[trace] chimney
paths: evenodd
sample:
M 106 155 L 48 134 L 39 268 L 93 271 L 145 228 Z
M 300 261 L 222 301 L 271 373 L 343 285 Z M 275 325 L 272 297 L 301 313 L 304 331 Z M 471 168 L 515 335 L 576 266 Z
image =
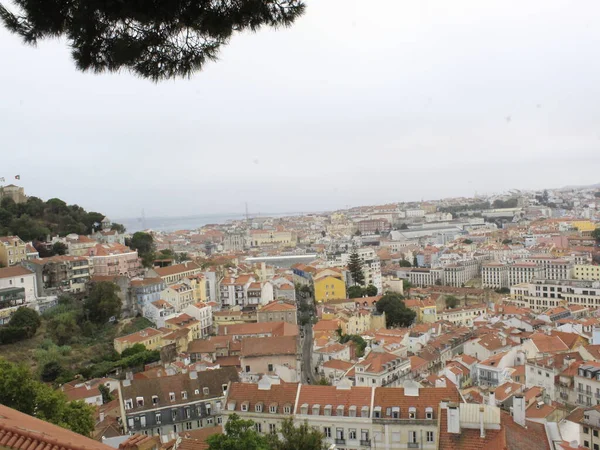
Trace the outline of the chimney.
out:
M 451 401 L 447 398 L 443 398 L 440 403 L 441 409 L 447 409 L 448 407 L 448 403 Z
M 105 418 L 105 414 L 104 412 L 100 412 L 99 417 L 99 422 L 103 422 Z
M 526 426 L 525 419 L 525 400 L 523 395 L 515 395 L 513 401 L 513 416 L 514 422 L 524 427 Z
M 126 379 L 129 380 L 133 380 L 133 373 L 132 371 L 128 371 L 127 373 L 126 371 Z
M 496 406 L 495 392 L 496 391 L 492 390 L 489 392 L 488 403 L 491 406 Z
M 459 407 L 457 403 L 449 403 L 448 406 L 447 425 L 448 429 L 448 433 L 460 434 L 460 414 Z
M 198 374 L 197 371 L 190 371 L 189 374 L 190 379 L 192 379 L 193 380 L 198 378 Z
M 483 405 L 479 407 L 480 426 L 480 436 L 481 438 L 485 438 L 485 434 L 484 417 L 484 413 L 485 409 Z

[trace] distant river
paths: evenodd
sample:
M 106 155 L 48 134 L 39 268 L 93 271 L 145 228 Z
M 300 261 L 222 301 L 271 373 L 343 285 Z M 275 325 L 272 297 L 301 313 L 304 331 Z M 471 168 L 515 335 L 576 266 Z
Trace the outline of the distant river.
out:
M 123 224 L 129 233 L 149 229 L 160 231 L 193 230 L 208 224 L 223 224 L 231 220 L 240 220 L 246 217 L 242 214 L 206 214 L 206 215 L 172 217 L 148 217 L 143 220 L 140 218 L 128 218 L 114 219 L 115 222 Z M 302 213 L 280 213 L 264 214 L 259 217 L 279 217 L 301 215 Z

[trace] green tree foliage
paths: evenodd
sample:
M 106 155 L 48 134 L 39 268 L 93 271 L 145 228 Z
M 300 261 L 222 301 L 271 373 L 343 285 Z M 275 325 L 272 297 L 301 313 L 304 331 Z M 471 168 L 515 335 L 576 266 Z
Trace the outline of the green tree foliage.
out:
M 151 234 L 143 232 L 136 232 L 132 237 L 127 243 L 133 250 L 137 250 L 139 256 L 142 260 L 143 265 L 148 268 L 152 267 L 155 256 L 155 251 L 156 249 L 153 237 Z
M 126 358 L 133 355 L 147 351 L 146 346 L 140 343 L 138 343 L 133 345 L 133 346 L 126 349 L 121 353 L 121 358 Z
M 16 204 L 11 198 L 3 198 L 0 204 L 0 235 L 17 235 L 25 241 L 45 241 L 50 234 L 63 236 L 70 233 L 89 234 L 95 230 L 94 224 L 99 222 L 104 218 L 103 214 L 92 212 L 87 212 L 78 205 L 67 205 L 64 201 L 54 198 L 46 202 L 36 197 L 29 197 L 25 203 Z
M 437 208 L 441 212 L 450 213 L 454 215 L 459 215 L 462 213 L 467 213 L 470 211 L 486 210 L 491 208 L 491 203 L 487 202 L 478 202 L 476 203 L 457 205 Z
M 69 344 L 80 335 L 81 331 L 77 321 L 77 314 L 72 311 L 70 312 L 63 312 L 52 317 L 47 324 L 47 333 L 57 345 L 64 345 Z
M 364 289 L 364 293 L 369 297 L 376 296 L 378 293 L 377 287 L 371 284 Z
M 280 439 L 274 432 L 268 436 L 271 450 L 324 450 L 328 448 L 325 442 L 325 436 L 316 428 L 308 425 L 307 421 L 297 426 L 295 426 L 292 418 L 286 418 L 283 421 L 279 430 L 281 437 Z
M 236 414 L 232 414 L 225 425 L 225 434 L 216 434 L 211 436 L 206 440 L 209 445 L 209 450 L 270 450 L 270 446 L 267 437 L 257 432 L 254 426 L 254 422 L 250 420 L 243 420 Z
M 56 255 L 65 255 L 67 252 L 68 248 L 64 243 L 60 242 L 55 242 L 52 246 L 52 252 Z
M 116 231 L 120 234 L 124 234 L 126 231 L 126 229 L 124 225 L 117 223 L 113 222 L 111 225 L 111 230 Z
M 304 12 L 305 6 L 300 0 L 220 2 L 202 0 L 175 2 L 168 0 L 158 0 L 149 4 L 145 2 L 121 2 L 101 1 L 92 3 L 82 0 L 59 0 L 51 2 L 41 2 L 33 0 L 18 0 L 16 13 L 0 3 L 0 18 L 7 29 L 21 37 L 25 43 L 33 45 L 44 39 L 64 37 L 67 41 L 76 66 L 79 70 L 95 72 L 116 71 L 127 69 L 140 76 L 154 81 L 177 77 L 188 77 L 203 67 L 206 62 L 216 60 L 221 46 L 226 45 L 235 32 L 255 31 L 264 26 L 274 27 L 289 26 Z
M 473 243 L 474 242 L 470 239 L 464 239 L 463 242 L 463 244 L 469 245 Z
M 399 266 L 402 267 L 412 267 L 411 263 L 405 259 L 401 259 L 399 262 Z
M 413 258 L 413 267 L 417 268 L 419 267 L 418 262 L 417 255 L 414 255 Z
M 514 208 L 518 206 L 518 199 L 516 198 L 512 198 L 505 201 L 498 199 L 493 202 L 493 208 L 499 208 L 497 209 L 506 208 Z
M 356 248 L 354 248 L 351 253 L 349 258 L 348 265 L 348 269 L 352 277 L 354 285 L 359 285 L 363 286 L 365 284 L 365 280 L 363 272 L 363 263 L 360 257 Z
M 349 299 L 359 298 L 363 296 L 363 288 L 360 286 L 355 286 L 350 286 L 347 290 L 347 295 Z
M 47 382 L 52 382 L 56 380 L 61 374 L 63 370 L 62 365 L 57 361 L 50 361 L 46 363 L 42 369 L 40 376 L 42 381 Z
M 401 295 L 393 293 L 388 293 L 383 296 L 376 304 L 377 311 L 381 313 L 385 312 L 386 316 L 386 327 L 407 327 L 412 324 L 416 316 L 415 312 L 408 308 L 406 306 Z
M 106 385 L 102 384 L 101 383 L 98 387 L 100 392 L 102 396 L 103 404 L 104 404 L 108 403 L 114 399 L 111 393 L 110 394 L 110 390 Z
M 599 227 L 592 231 L 591 235 L 599 244 L 600 242 L 600 227 Z
M 117 293 L 120 291 L 120 287 L 111 282 L 102 281 L 94 283 L 87 298 L 84 303 L 84 308 L 86 316 L 94 323 L 101 324 L 106 323 L 112 317 L 120 317 L 122 302 Z
M 454 308 L 459 305 L 459 300 L 457 297 L 450 295 L 445 297 L 445 303 L 447 308 Z
M 368 343 L 359 335 L 346 335 L 340 334 L 340 343 L 344 344 L 345 343 L 351 341 L 356 345 L 356 356 L 360 358 L 360 357 L 364 356 L 365 350 Z
M 84 435 L 89 436 L 94 429 L 93 408 L 83 402 L 67 402 L 67 398 L 62 391 L 55 391 L 49 386 L 35 380 L 29 370 L 23 365 L 17 365 L 0 358 L 0 403 L 9 407 Z
M 400 230 L 404 230 L 408 229 L 408 225 L 406 223 L 402 223 L 399 228 Z
M 19 307 L 11 317 L 8 324 L 9 326 L 23 328 L 27 330 L 27 337 L 33 337 L 41 324 L 41 319 L 38 313 L 34 310 L 30 308 L 24 307 Z
M 331 385 L 331 383 L 327 378 L 323 377 L 321 377 L 317 382 L 316 384 L 319 385 L 327 386 Z

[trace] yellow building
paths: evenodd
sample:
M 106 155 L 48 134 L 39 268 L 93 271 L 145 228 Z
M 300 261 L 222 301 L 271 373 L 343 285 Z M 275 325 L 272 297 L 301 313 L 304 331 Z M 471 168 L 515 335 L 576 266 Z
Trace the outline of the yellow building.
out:
M 207 300 L 206 280 L 203 274 L 195 274 L 197 275 L 190 276 L 186 279 L 184 279 L 184 283 L 188 285 L 192 288 L 192 292 L 193 298 L 195 303 L 202 302 L 206 302 Z
M 581 280 L 596 281 L 600 281 L 600 265 L 591 265 L 575 265 L 573 275 L 575 279 Z
M 171 330 L 175 330 L 186 329 L 190 331 L 192 339 L 199 339 L 202 337 L 201 332 L 201 322 L 193 317 L 189 315 L 184 313 L 169 319 L 165 320 L 165 327 Z
M 0 267 L 7 267 L 19 264 L 22 260 L 27 260 L 27 251 L 26 244 L 17 236 L 8 236 L 4 237 L 0 237 Z
M 416 312 L 416 323 L 433 323 L 437 321 L 437 310 L 435 301 L 429 298 L 424 299 L 409 299 L 405 300 L 405 305 L 410 309 Z
M 152 350 L 160 349 L 163 345 L 162 338 L 162 332 L 153 328 L 147 328 L 145 329 L 125 336 L 119 337 L 114 339 L 114 347 L 117 352 L 121 353 L 126 349 L 138 344 L 143 344 L 147 349 Z
M 249 234 L 250 238 L 250 245 L 253 247 L 260 247 L 266 245 L 276 245 L 286 247 L 295 247 L 297 242 L 297 237 L 295 233 L 291 231 L 287 231 L 283 229 L 278 229 L 276 230 L 250 230 Z
M 578 231 L 583 232 L 590 232 L 594 231 L 597 225 L 597 224 L 594 223 L 588 220 L 584 220 L 580 221 L 575 221 L 571 222 L 571 226 L 575 228 L 577 228 Z
M 346 287 L 343 274 L 339 269 L 327 268 L 316 273 L 313 277 L 315 300 L 318 302 L 326 302 L 332 300 L 343 299 L 347 298 Z

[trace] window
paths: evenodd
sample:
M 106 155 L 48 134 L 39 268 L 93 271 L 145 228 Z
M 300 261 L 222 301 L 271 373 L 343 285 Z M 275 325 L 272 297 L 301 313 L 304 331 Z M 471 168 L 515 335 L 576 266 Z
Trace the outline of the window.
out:
M 585 446 L 583 447 L 589 448 L 589 441 L 585 440 L 583 445 Z
M 291 407 L 289 406 L 285 406 L 284 409 L 284 413 L 287 414 L 291 414 Z
M 152 401 L 153 405 L 157 405 L 159 403 L 159 399 L 158 396 L 154 395 L 152 397 Z
M 191 410 L 188 406 L 188 408 L 185 408 L 185 417 L 189 419 L 191 416 Z
M 600 448 L 598 444 L 594 444 L 593 447 L 594 450 L 600 450 Z
M 432 431 L 427 431 L 426 434 L 426 442 L 430 443 L 434 442 L 434 432 Z
M 128 410 L 132 409 L 133 407 L 133 400 L 131 399 L 127 399 L 125 402 L 125 409 Z
M 181 391 L 181 397 L 183 400 L 187 399 L 187 392 L 185 391 Z
M 171 402 L 175 401 L 175 393 L 171 392 L 170 391 L 169 396 Z
M 257 403 L 255 406 L 255 412 L 259 412 L 258 413 L 262 412 L 262 403 Z
M 409 438 L 408 442 L 411 443 L 417 443 L 417 432 L 415 431 L 409 431 L 408 434 L 408 438 Z
M 349 429 L 349 439 L 352 440 L 356 440 L 357 436 L 356 429 Z
M 426 408 L 425 418 L 428 419 L 433 419 L 433 408 L 429 407 Z
M 161 424 L 161 413 L 156 413 L 155 418 L 156 424 Z
M 277 433 L 277 425 L 273 424 L 275 423 L 270 423 L 269 426 L 269 433 Z
M 377 418 L 381 418 L 381 407 L 376 407 L 374 410 L 374 417 Z
M 409 414 L 409 419 L 415 419 L 416 417 L 416 409 L 415 407 L 411 407 L 410 406 L 408 416 Z
M 245 369 L 246 373 L 249 373 L 250 371 L 250 366 L 248 365 L 246 365 Z
M 256 424 L 255 422 L 255 428 L 257 432 L 262 433 L 262 424 L 257 422 Z
M 128 418 L 128 425 L 131 429 L 134 425 L 134 419 L 132 418 Z
M 140 425 L 141 427 L 145 427 L 146 425 L 146 417 L 147 416 L 144 415 L 140 416 Z
M 177 416 L 178 415 L 177 410 L 171 410 L 172 420 L 176 420 Z
M 336 428 L 336 439 L 344 439 L 344 429 L 342 428 Z
M 243 403 L 242 403 L 241 407 L 241 411 L 248 411 L 248 404 L 249 403 L 245 402 Z
M 271 405 L 270 408 L 270 413 L 277 413 L 277 405 Z
M 546 373 L 546 377 L 549 378 L 550 376 L 550 375 L 547 371 Z
M 212 426 L 214 422 L 213 418 L 207 418 L 207 426 Z
M 207 387 L 203 387 L 203 395 L 209 395 L 209 388 Z
M 593 435 L 594 437 L 598 437 L 598 430 L 593 430 Z
M 273 364 L 268 364 L 268 370 L 269 372 L 273 372 Z
M 331 428 L 329 427 L 324 427 L 323 430 L 325 437 L 330 438 L 331 438 Z
M 194 392 L 195 395 L 199 395 L 199 391 L 200 393 L 199 389 L 195 389 Z

